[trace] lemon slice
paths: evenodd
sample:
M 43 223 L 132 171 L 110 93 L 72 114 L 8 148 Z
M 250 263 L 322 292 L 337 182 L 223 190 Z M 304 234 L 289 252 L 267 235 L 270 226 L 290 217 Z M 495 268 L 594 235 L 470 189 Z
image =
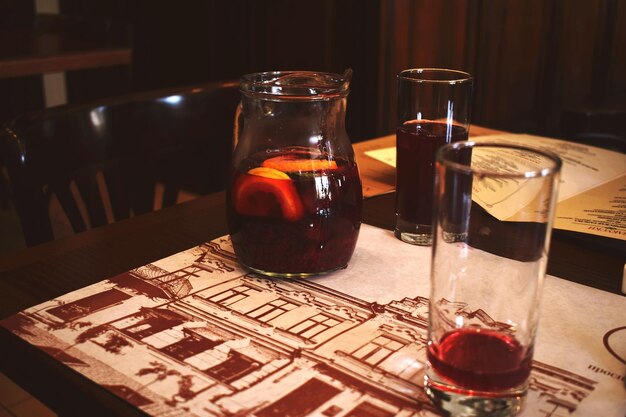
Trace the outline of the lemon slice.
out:
M 296 159 L 289 155 L 290 156 L 279 156 L 267 159 L 262 163 L 263 167 L 275 170 L 283 170 L 280 172 L 307 172 L 318 171 L 333 170 L 337 169 L 337 165 L 334 160 L 316 159 Z
M 277 169 L 266 167 L 259 167 L 248 170 L 248 174 L 269 178 L 278 179 L 290 179 L 290 177 L 284 172 Z

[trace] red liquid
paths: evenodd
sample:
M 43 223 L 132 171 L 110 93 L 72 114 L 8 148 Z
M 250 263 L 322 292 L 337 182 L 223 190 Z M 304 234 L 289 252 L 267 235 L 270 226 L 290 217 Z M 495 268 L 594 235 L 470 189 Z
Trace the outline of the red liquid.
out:
M 435 175 L 434 162 L 437 149 L 448 143 L 467 140 L 468 136 L 467 130 L 460 126 L 453 125 L 448 133 L 448 126 L 444 123 L 428 121 L 410 121 L 397 128 L 396 143 L 397 156 L 396 161 L 397 170 L 396 189 L 396 205 L 397 215 L 403 220 L 422 225 L 428 225 L 432 224 L 433 208 L 434 181 Z
M 532 349 L 527 351 L 518 341 L 511 336 L 494 331 L 483 329 L 466 328 L 449 332 L 444 335 L 439 343 L 430 345 L 427 353 L 429 362 L 438 375 L 456 385 L 467 389 L 479 391 L 496 391 L 509 389 L 523 384 L 530 374 L 532 357 Z
M 259 153 L 243 161 L 234 173 L 228 198 L 228 214 L 231 236 L 236 255 L 241 263 L 256 270 L 282 274 L 297 273 L 313 274 L 331 271 L 344 267 L 352 256 L 358 237 L 362 208 L 362 190 L 356 164 L 342 159 L 332 159 L 328 156 L 297 148 L 274 153 Z M 277 157 L 304 163 L 303 170 L 291 171 L 284 169 L 289 179 L 269 178 L 260 178 L 250 174 L 249 170 L 263 165 L 266 160 Z M 259 192 L 237 193 L 248 184 L 252 184 L 252 188 Z M 311 164 L 310 160 L 318 160 L 321 165 Z

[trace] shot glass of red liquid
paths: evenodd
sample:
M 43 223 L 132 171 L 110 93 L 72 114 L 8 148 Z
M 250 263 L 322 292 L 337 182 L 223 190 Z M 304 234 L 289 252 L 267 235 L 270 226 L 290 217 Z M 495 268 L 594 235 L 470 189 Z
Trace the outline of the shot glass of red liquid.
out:
M 472 85 L 472 76 L 465 72 L 447 69 L 426 69 L 406 69 L 397 76 L 398 84 L 398 96 L 397 105 L 398 123 L 396 135 L 396 196 L 395 209 L 396 215 L 395 236 L 405 242 L 413 244 L 429 246 L 432 242 L 433 190 L 435 153 L 442 145 L 463 140 L 467 140 L 470 120 L 470 104 Z
M 539 315 L 540 296 L 545 273 L 561 163 L 556 155 L 540 150 L 513 145 L 464 141 L 443 146 L 438 152 L 436 162 L 435 220 L 433 237 L 429 326 L 425 388 L 427 394 L 436 405 L 451 416 L 512 416 L 522 411 L 532 365 L 535 336 Z

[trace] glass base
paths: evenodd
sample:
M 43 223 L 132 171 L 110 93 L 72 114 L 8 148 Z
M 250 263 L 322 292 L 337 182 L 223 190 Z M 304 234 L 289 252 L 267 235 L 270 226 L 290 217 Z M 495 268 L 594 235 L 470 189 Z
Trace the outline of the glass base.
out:
M 432 234 L 417 234 L 405 232 L 402 232 L 396 229 L 394 233 L 395 236 L 404 242 L 409 243 L 414 245 L 427 246 L 432 246 Z
M 280 272 L 274 272 L 262 270 L 257 268 L 251 267 L 240 262 L 241 265 L 253 272 L 263 275 L 275 278 L 307 278 L 319 276 L 328 274 L 347 267 L 347 264 L 327 271 L 315 272 L 290 273 Z
M 442 231 L 442 238 L 444 242 L 449 243 L 466 242 L 468 239 L 468 233 L 466 232 L 460 233 L 448 232 L 444 231 L 443 233 Z
M 438 382 L 426 375 L 424 388 L 427 395 L 433 403 L 437 407 L 451 417 L 511 417 L 520 413 L 525 405 L 527 388 L 526 386 L 520 389 L 516 389 L 501 393 L 484 393 L 477 391 L 465 390 L 443 383 Z
M 432 226 L 412 223 L 397 217 L 394 233 L 396 237 L 404 242 L 415 245 L 426 246 L 432 246 Z

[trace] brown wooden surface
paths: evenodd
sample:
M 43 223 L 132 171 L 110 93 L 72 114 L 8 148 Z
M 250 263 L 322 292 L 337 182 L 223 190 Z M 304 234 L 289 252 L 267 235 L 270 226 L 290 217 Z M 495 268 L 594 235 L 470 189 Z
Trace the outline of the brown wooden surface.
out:
M 476 1 L 446 0 L 390 0 L 381 3 L 380 56 L 387 58 L 380 62 L 379 120 L 381 131 L 389 131 L 395 124 L 394 109 L 387 105 L 395 100 L 396 74 L 403 69 L 419 67 L 443 67 L 465 70 L 475 75 L 472 121 L 477 123 L 517 132 L 526 132 L 551 136 L 562 136 L 561 119 L 564 111 L 582 106 L 589 108 L 626 108 L 626 23 L 626 2 L 619 0 L 572 0 L 562 1 L 526 0 Z
M 153 212 L 52 242 L 0 257 L 0 319 L 32 306 L 115 275 L 189 248 L 227 233 L 224 191 Z M 65 415 L 116 416 L 145 416 L 142 412 L 0 327 L 0 371 L 19 384 L 54 410 Z M 602 239 L 554 231 L 548 273 L 576 282 L 620 294 L 621 273 L 624 263 L 624 249 Z M 391 230 L 394 223 L 394 192 L 388 193 L 365 199 L 363 222 Z M 361 153 L 368 149 L 393 145 L 394 136 L 387 136 L 355 145 L 366 187 L 371 187 L 371 181 L 380 179 L 383 186 L 389 186 L 389 171 L 383 179 L 376 176 L 378 160 L 366 161 Z M 472 135 L 478 135 L 498 132 L 473 126 Z
M 127 65 L 131 64 L 131 58 L 132 54 L 130 48 L 121 48 L 117 49 L 106 49 L 90 51 L 72 52 L 60 52 L 57 54 L 44 55 L 39 56 L 33 55 L 18 57 L 4 59 L 0 61 L 0 78 L 8 78 L 57 72 L 71 71 L 85 69 Z
M 185 0 L 185 7 L 174 7 L 168 2 L 156 2 L 152 0 L 136 0 L 136 18 L 134 24 L 133 88 L 144 90 L 236 78 L 243 74 L 262 71 L 289 70 L 308 70 L 341 73 L 348 68 L 354 69 L 346 121 L 348 131 L 352 140 L 363 140 L 383 134 L 376 131 L 376 106 L 380 101 L 378 97 L 378 37 L 379 5 L 381 1 L 341 0 L 308 1 L 302 7 L 307 13 L 300 13 L 294 2 L 289 0 L 224 1 L 218 0 Z
M 120 0 L 92 0 L 85 2 L 70 0 L 58 0 L 59 13 L 45 13 L 35 9 L 35 2 L 18 0 L 0 0 L 0 121 L 6 121 L 25 113 L 45 109 L 45 93 L 50 85 L 60 87 L 57 81 L 43 85 L 41 74 L 63 72 L 67 103 L 73 104 L 127 93 L 131 91 L 132 32 L 131 15 L 132 1 Z
M 129 269 L 164 257 L 227 233 L 225 220 L 224 193 L 218 193 L 159 211 L 136 217 L 129 221 L 123 221 L 64 239 L 44 244 L 0 258 L 0 317 L 2 318 L 40 302 L 99 281 Z M 0 371 L 16 382 L 59 414 L 83 416 L 141 416 L 146 415 L 137 409 L 29 345 L 0 328 Z
M 67 239 L 51 242 L 0 258 L 0 318 L 4 318 L 21 310 L 128 270 L 178 252 L 227 233 L 225 210 L 225 194 L 221 192 L 76 235 Z M 127 416 L 142 416 L 141 412 L 15 336 L 0 328 L 0 370 L 60 414 L 100 416 L 114 415 Z M 624 260 L 609 253 L 587 252 L 578 244 L 565 242 L 555 235 L 551 265 L 556 261 L 559 276 L 619 293 L 618 279 L 610 280 L 608 268 Z M 389 229 L 393 227 L 394 193 L 365 199 L 364 222 Z M 588 270 L 580 270 L 580 259 L 585 261 Z
M 622 294 L 620 290 L 624 266 L 626 262 L 626 245 L 623 241 L 585 234 L 554 229 L 547 273 L 618 294 Z M 363 193 L 366 198 L 381 195 L 370 209 L 375 211 L 375 215 L 367 219 L 370 223 L 380 227 L 393 228 L 394 222 L 395 168 L 366 155 L 367 151 L 395 146 L 395 134 L 382 137 L 354 144 L 354 147 L 363 184 Z M 470 129 L 470 137 L 494 134 L 508 133 L 503 131 L 473 125 Z
M 32 22 L 3 29 L 0 39 L 0 79 L 20 77 L 56 72 L 72 71 L 86 69 L 128 65 L 132 62 L 132 51 L 128 37 L 123 26 L 100 19 L 72 18 L 68 16 L 47 14 L 38 14 L 32 18 Z
M 294 6 L 289 0 L 225 1 L 187 0 L 184 8 L 147 0 L 137 0 L 118 7 L 128 9 L 127 21 L 133 28 L 132 88 L 140 90 L 154 89 L 236 78 L 243 73 L 279 69 L 305 69 L 341 72 L 351 66 L 355 71 L 349 100 L 347 126 L 354 142 L 391 133 L 395 126 L 396 75 L 400 70 L 412 67 L 447 67 L 467 70 L 475 76 L 472 122 L 512 131 L 562 137 L 567 133 L 560 126 L 564 111 L 581 108 L 626 108 L 626 2 L 619 0 L 517 0 L 483 1 L 456 0 L 320 1 L 307 3 L 307 13 L 293 20 Z M 93 1 L 71 3 L 82 11 L 92 8 Z M 9 48 L 18 37 L 4 34 Z M 18 74 L 21 70 L 7 68 L 3 71 Z M 6 56 L 0 38 L 0 56 Z M 114 50 L 102 54 L 113 55 Z

